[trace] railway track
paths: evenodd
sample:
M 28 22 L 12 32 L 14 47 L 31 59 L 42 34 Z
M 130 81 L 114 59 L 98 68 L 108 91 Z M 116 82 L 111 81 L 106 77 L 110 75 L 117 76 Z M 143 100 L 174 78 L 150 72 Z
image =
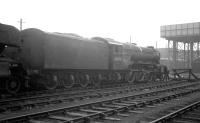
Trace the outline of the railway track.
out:
M 200 102 L 199 100 L 191 104 L 186 105 L 183 107 L 168 114 L 151 122 L 152 123 L 169 123 L 167 122 L 174 123 L 199 123 L 200 121 Z
M 21 112 L 15 113 L 10 113 L 6 115 L 1 115 L 0 118 L 0 122 L 30 122 L 35 123 L 58 122 L 84 122 L 88 121 L 92 122 L 99 119 L 116 121 L 120 120 L 119 118 L 109 117 L 115 114 L 122 116 L 128 116 L 127 112 L 130 113 L 136 113 L 138 112 L 133 109 L 138 108 L 145 106 L 151 106 L 155 104 L 160 103 L 164 101 L 169 100 L 185 95 L 199 91 L 199 87 L 196 86 L 199 84 L 194 83 L 190 84 L 178 85 L 172 87 L 158 88 L 154 90 L 143 91 L 139 92 L 129 93 L 118 95 L 113 95 L 93 100 L 82 101 L 81 104 L 78 102 L 73 102 L 73 104 L 67 104 L 67 105 L 63 103 L 57 105 L 51 106 L 46 107 L 41 109 L 35 109 L 28 111 Z
M 0 113 L 16 111 L 21 110 L 29 110 L 35 107 L 53 104 L 65 103 L 70 102 L 84 100 L 86 99 L 99 98 L 112 95 L 123 94 L 127 93 L 147 90 L 159 88 L 163 87 L 172 86 L 180 84 L 186 84 L 183 82 L 175 82 L 173 83 L 166 83 L 158 84 L 153 86 L 149 86 L 143 87 L 144 85 L 142 87 L 140 86 L 134 87 L 136 86 L 127 87 L 126 85 L 125 87 L 109 88 L 101 90 L 100 89 L 96 90 L 91 90 L 82 92 L 70 93 L 66 92 L 64 93 L 46 94 L 29 97 L 19 98 L 3 100 L 0 100 Z

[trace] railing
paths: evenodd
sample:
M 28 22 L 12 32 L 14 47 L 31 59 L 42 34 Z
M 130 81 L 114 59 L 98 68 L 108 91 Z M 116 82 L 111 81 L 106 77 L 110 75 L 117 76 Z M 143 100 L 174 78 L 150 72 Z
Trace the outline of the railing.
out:
M 173 76 L 174 78 L 173 79 L 177 80 L 181 80 L 196 81 L 200 79 L 192 72 L 192 69 L 173 69 Z

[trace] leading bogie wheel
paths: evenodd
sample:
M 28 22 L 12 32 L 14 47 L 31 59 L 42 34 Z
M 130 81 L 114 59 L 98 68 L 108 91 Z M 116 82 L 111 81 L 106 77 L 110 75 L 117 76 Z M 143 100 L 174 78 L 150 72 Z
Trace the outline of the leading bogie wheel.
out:
M 80 84 L 82 88 L 84 88 L 88 86 L 90 82 L 90 76 L 87 74 L 82 74 L 80 77 Z
M 62 83 L 63 81 L 63 86 L 66 88 L 72 88 L 74 86 L 75 82 L 75 78 L 73 74 L 69 74 L 71 75 L 67 75 L 63 76 L 63 80 Z
M 95 74 L 94 77 L 93 83 L 95 87 L 99 87 L 100 86 L 103 79 L 102 74 Z
M 21 83 L 20 79 L 19 79 L 16 77 L 13 77 L 9 78 L 9 79 L 5 81 L 5 88 L 8 93 L 14 94 L 18 92 L 19 92 L 19 91 L 21 88 L 22 83 Z
M 52 90 L 56 88 L 58 84 L 58 80 L 56 75 L 47 74 L 45 79 L 46 81 L 44 84 L 46 89 L 48 90 Z
M 130 71 L 130 72 L 126 74 L 126 79 L 128 82 L 129 83 L 133 83 L 135 80 L 135 73 L 132 71 Z
M 119 82 L 122 80 L 122 77 L 120 73 L 119 72 L 115 72 L 116 77 L 116 81 Z

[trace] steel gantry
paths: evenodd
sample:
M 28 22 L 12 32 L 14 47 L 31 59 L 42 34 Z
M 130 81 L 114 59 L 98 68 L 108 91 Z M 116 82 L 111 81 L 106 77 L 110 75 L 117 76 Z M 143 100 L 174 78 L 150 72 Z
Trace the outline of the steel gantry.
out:
M 168 39 L 168 62 L 169 68 L 192 68 L 192 64 L 194 60 L 194 59 L 198 58 L 200 54 L 199 52 L 200 32 L 200 22 L 196 22 L 198 23 L 194 23 L 178 24 L 161 26 L 161 37 L 166 39 L 167 41 Z

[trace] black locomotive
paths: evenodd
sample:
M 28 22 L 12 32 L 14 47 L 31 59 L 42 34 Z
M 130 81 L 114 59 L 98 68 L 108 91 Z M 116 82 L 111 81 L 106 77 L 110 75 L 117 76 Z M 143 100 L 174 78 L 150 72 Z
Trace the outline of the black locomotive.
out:
M 79 36 L 75 34 L 61 33 L 51 33 L 32 28 L 21 31 L 12 26 L 0 24 L 0 51 L 1 55 L 0 60 L 0 72 L 1 90 L 11 93 L 15 93 L 24 88 L 39 88 L 54 89 L 59 87 L 70 88 L 74 86 L 80 86 L 84 88 L 90 86 L 100 86 L 103 84 L 110 84 L 126 82 L 127 83 L 132 83 L 138 81 L 153 81 L 159 78 L 162 78 L 161 70 L 162 68 L 160 64 L 159 65 L 160 55 L 153 47 L 138 47 L 137 45 L 129 43 L 121 43 L 109 38 L 94 37 L 90 39 Z

